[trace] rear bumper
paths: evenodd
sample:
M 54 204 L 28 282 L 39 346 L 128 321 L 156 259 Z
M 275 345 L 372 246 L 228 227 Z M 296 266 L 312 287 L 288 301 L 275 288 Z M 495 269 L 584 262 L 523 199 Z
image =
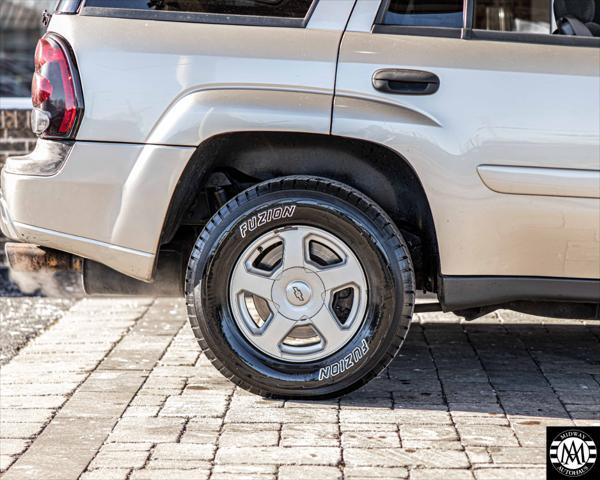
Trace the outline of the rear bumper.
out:
M 136 279 L 147 281 L 152 279 L 161 231 L 174 189 L 194 149 L 188 148 L 85 142 L 76 142 L 59 171 L 51 176 L 24 175 L 5 170 L 2 173 L 2 187 L 0 195 L 0 226 L 7 237 L 16 240 L 59 250 L 99 262 Z
M 14 240 L 18 239 L 18 234 L 10 216 L 10 213 L 6 202 L 0 189 L 0 229 L 3 235 L 8 238 Z

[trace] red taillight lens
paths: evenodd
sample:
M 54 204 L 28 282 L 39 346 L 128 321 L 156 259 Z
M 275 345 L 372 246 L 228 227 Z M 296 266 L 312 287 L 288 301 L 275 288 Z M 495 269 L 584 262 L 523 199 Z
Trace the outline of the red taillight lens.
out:
M 32 100 L 34 108 L 41 111 L 48 124 L 42 132 L 37 132 L 46 138 L 74 138 L 83 109 L 81 91 L 74 62 L 66 42 L 55 34 L 46 34 L 38 43 L 35 55 L 35 71 L 32 83 Z
M 32 102 L 35 107 L 41 107 L 46 101 L 50 99 L 53 89 L 52 85 L 48 79 L 44 77 L 35 71 L 32 86 Z

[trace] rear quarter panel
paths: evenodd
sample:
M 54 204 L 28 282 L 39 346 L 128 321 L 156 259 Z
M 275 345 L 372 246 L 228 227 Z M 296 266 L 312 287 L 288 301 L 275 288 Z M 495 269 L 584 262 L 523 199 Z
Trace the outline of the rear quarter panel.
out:
M 157 143 L 196 146 L 209 135 L 222 131 L 249 130 L 301 130 L 324 133 L 329 132 L 337 53 L 341 33 L 353 2 L 342 0 L 336 21 L 318 22 L 323 15 L 318 8 L 313 15 L 315 28 L 292 28 L 153 21 L 98 17 L 57 15 L 52 20 L 51 29 L 63 35 L 72 45 L 77 57 L 83 86 L 86 109 L 77 140 L 137 143 Z M 333 2 L 325 1 L 321 11 Z

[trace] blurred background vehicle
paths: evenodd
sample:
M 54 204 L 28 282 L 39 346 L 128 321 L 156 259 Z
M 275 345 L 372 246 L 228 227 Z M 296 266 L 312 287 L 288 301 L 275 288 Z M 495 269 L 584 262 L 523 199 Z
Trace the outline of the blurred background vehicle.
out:
M 45 9 L 51 11 L 57 0 L 0 0 L 0 97 L 13 99 L 20 98 L 30 100 L 31 78 L 33 71 L 33 56 L 37 41 L 45 28 L 41 21 L 41 14 Z M 3 102 L 2 108 L 8 107 Z M 29 104 L 25 106 L 29 108 Z

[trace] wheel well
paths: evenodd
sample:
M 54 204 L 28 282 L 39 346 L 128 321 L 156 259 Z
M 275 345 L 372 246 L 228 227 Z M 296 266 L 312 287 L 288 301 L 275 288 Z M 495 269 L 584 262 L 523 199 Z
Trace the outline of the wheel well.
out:
M 191 228 L 199 229 L 222 204 L 239 192 L 257 183 L 273 178 L 290 175 L 315 175 L 346 183 L 372 198 L 389 214 L 405 237 L 410 249 L 415 269 L 418 289 L 437 292 L 437 279 L 439 271 L 439 257 L 434 224 L 426 194 L 415 172 L 405 159 L 386 147 L 365 141 L 326 135 L 272 132 L 241 132 L 216 136 L 200 145 L 188 164 L 176 188 L 162 232 L 161 245 L 171 242 L 182 231 Z

